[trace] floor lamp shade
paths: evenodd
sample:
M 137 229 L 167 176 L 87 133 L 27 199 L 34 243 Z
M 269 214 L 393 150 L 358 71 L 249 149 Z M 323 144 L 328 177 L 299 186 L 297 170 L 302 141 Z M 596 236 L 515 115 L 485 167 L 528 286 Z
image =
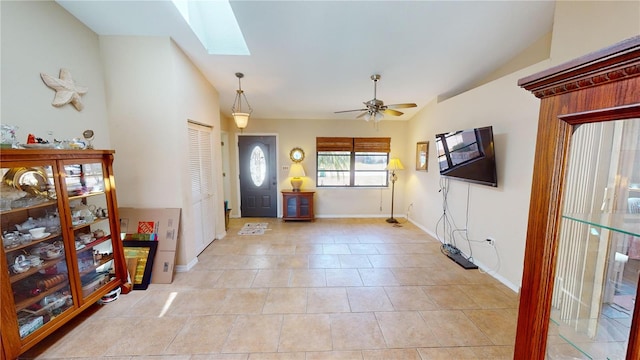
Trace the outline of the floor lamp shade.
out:
M 302 178 L 306 176 L 304 169 L 300 163 L 294 163 L 290 165 L 289 175 L 288 175 L 291 179 L 291 183 L 293 191 L 300 191 L 300 185 L 301 187 L 303 181 Z
M 391 171 L 395 172 L 395 170 L 404 170 L 403 164 L 401 162 L 398 158 L 391 158 L 387 167 L 387 170 L 391 170 Z
M 391 214 L 390 218 L 386 219 L 386 222 L 391 223 L 398 223 L 398 221 L 394 218 L 393 214 L 394 206 L 394 197 L 395 183 L 397 179 L 396 170 L 403 170 L 404 168 L 401 162 L 398 158 L 392 158 L 387 166 L 387 170 L 391 171 L 392 194 L 391 203 Z

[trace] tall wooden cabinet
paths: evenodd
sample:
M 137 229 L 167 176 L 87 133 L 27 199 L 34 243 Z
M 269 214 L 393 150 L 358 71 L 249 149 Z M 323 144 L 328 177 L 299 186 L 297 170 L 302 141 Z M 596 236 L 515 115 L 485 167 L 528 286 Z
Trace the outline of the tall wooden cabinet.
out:
M 127 293 L 127 274 L 119 228 L 113 169 L 113 151 L 91 150 L 8 149 L 0 152 L 0 166 L 2 178 L 0 197 L 0 220 L 3 246 L 0 251 L 1 321 L 2 358 L 14 359 L 99 300 L 106 294 L 118 287 Z
M 632 191 L 640 182 L 640 37 L 635 37 L 602 50 L 520 80 L 519 85 L 530 91 L 541 100 L 535 160 L 514 359 L 593 358 L 640 359 L 640 303 L 636 297 L 638 293 L 638 269 L 630 265 L 640 259 L 640 249 L 632 250 L 632 243 L 640 244 L 640 215 L 631 210 Z M 633 293 L 625 304 L 615 299 L 624 292 Z M 627 269 L 622 277 L 619 269 Z

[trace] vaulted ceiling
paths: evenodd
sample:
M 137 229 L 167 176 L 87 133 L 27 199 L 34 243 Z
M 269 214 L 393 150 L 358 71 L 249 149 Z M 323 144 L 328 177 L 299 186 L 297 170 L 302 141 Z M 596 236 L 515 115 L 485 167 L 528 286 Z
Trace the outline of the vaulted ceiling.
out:
M 434 98 L 463 90 L 502 66 L 552 29 L 555 3 L 550 1 L 232 1 L 231 5 L 250 52 L 248 56 L 208 54 L 170 1 L 57 1 L 98 35 L 171 36 L 219 92 L 221 111 L 229 117 L 238 84 L 235 72 L 243 72 L 242 87 L 254 111 L 252 117 L 267 119 L 353 119 L 358 113 L 334 114 L 335 111 L 361 108 L 363 102 L 373 98 L 372 74 L 381 74 L 376 97 L 387 104 L 415 102 L 418 108 L 402 109 L 406 115 L 384 119 L 407 120 Z

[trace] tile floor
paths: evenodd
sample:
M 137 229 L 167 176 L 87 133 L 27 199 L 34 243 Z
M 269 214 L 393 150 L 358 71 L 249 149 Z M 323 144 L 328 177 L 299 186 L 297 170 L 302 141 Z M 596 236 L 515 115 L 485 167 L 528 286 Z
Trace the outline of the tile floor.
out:
M 212 244 L 199 257 L 199 263 L 188 273 L 177 273 L 171 285 L 152 284 L 147 291 L 135 291 L 105 306 L 96 305 L 26 353 L 21 359 L 164 359 L 181 360 L 194 359 L 254 360 L 263 359 L 311 360 L 322 359 L 512 359 L 518 303 L 517 295 L 491 277 L 476 270 L 464 270 L 440 253 L 438 242 L 410 223 L 396 227 L 380 219 L 318 219 L 314 222 L 283 222 L 278 219 L 232 219 L 227 237 Z M 236 235 L 245 222 L 269 222 L 269 231 L 259 236 Z

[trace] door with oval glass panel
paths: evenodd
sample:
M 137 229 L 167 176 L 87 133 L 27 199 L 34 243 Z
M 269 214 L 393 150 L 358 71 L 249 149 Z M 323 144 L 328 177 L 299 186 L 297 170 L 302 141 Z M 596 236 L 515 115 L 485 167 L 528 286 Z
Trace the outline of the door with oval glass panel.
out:
M 276 140 L 275 136 L 248 136 L 240 135 L 238 140 L 239 152 L 239 175 L 241 206 L 241 213 L 242 217 L 277 217 L 277 181 L 276 148 L 275 149 Z

